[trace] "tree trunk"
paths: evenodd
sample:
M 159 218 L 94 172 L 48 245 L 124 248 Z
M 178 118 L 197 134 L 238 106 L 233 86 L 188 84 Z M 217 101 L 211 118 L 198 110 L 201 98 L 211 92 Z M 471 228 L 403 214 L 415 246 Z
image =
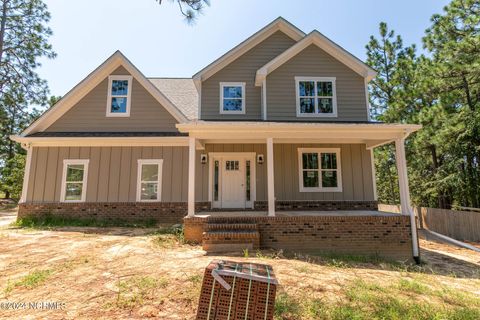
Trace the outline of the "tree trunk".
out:
M 7 16 L 8 8 L 8 4 L 9 0 L 4 0 L 3 3 L 1 16 L 0 31 L 0 66 L 2 63 L 3 54 L 4 48 L 4 41 L 6 25 Z

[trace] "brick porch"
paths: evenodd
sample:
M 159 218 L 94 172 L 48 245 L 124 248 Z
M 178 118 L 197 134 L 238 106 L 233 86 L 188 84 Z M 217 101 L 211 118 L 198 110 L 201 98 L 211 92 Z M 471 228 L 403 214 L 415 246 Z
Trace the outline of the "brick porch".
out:
M 185 238 L 189 241 L 200 243 L 205 240 L 204 232 L 208 231 L 208 225 L 229 224 L 255 224 L 259 234 L 259 246 L 263 249 L 269 248 L 313 254 L 324 253 L 337 253 L 359 255 L 375 255 L 400 260 L 412 260 L 413 255 L 410 222 L 409 216 L 371 211 L 337 211 L 333 212 L 317 211 L 307 211 L 303 212 L 278 212 L 275 217 L 269 217 L 266 212 L 210 212 L 192 217 L 184 217 Z M 238 238 L 242 236 L 237 234 L 234 249 L 238 249 Z

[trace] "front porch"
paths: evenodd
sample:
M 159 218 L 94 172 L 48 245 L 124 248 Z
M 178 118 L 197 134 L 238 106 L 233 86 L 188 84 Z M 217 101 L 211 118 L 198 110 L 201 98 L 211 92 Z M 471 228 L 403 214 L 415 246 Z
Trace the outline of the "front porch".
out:
M 392 257 L 419 258 L 415 219 L 410 203 L 405 155 L 405 138 L 420 127 L 414 125 L 370 123 L 319 123 L 229 122 L 198 121 L 193 123 L 177 125 L 178 130 L 189 135 L 188 216 L 184 219 L 187 240 L 202 242 L 208 249 L 214 244 L 221 244 L 228 248 L 228 242 L 243 245 L 248 242 L 250 248 L 270 248 L 309 252 L 333 251 L 354 254 L 378 254 Z M 373 148 L 391 142 L 395 142 L 401 204 L 403 216 L 376 212 L 375 176 L 373 161 Z M 212 204 L 211 209 L 216 212 L 195 212 L 195 203 L 206 198 Z M 324 207 L 331 202 L 336 204 L 329 208 Z M 204 192 L 200 197 L 196 192 Z
M 349 210 L 345 211 L 289 211 L 279 212 L 273 217 L 268 215 L 267 211 L 255 211 L 199 212 L 195 217 L 184 217 L 184 224 L 185 240 L 202 244 L 206 252 L 227 251 L 240 253 L 244 249 L 249 249 L 251 253 L 257 249 L 272 249 L 311 254 L 332 253 L 359 255 L 374 255 L 399 260 L 411 260 L 413 256 L 411 229 L 409 216 L 371 210 Z

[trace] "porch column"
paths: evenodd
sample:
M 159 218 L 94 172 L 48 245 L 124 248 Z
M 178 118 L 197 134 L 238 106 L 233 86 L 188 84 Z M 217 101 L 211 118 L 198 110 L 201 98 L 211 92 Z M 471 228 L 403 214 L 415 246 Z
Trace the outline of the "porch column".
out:
M 408 181 L 406 160 L 404 143 L 406 138 L 399 138 L 395 140 L 396 156 L 396 162 L 398 174 L 399 186 L 400 194 L 401 210 L 402 214 L 408 214 L 410 217 L 411 230 L 412 236 L 412 240 L 413 256 L 416 262 L 419 263 L 419 252 L 417 231 L 415 215 L 410 205 L 410 197 Z
M 275 216 L 275 203 L 274 182 L 274 159 L 273 142 L 273 138 L 267 138 L 267 170 L 268 192 L 268 216 Z
M 196 141 L 195 137 L 189 137 L 189 169 L 188 174 L 189 172 L 188 181 L 188 211 L 187 216 L 192 218 L 195 214 L 195 177 L 196 155 Z

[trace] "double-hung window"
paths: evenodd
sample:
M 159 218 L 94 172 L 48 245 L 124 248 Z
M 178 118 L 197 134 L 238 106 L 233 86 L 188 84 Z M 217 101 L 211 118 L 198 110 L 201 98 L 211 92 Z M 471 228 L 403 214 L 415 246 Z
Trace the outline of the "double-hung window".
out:
M 299 182 L 300 192 L 341 192 L 342 190 L 341 168 L 340 157 L 340 149 L 334 148 L 325 149 L 313 148 L 299 148 L 298 151 L 299 175 Z
M 62 202 L 84 202 L 86 197 L 86 193 L 88 172 L 89 159 L 81 159 L 77 160 L 69 159 L 65 159 L 63 162 L 63 174 L 62 178 L 61 199 Z
M 162 168 L 163 160 L 159 159 L 138 159 L 137 186 L 137 193 L 136 200 L 144 202 L 153 201 L 161 201 L 161 190 L 162 172 Z
M 327 77 L 295 77 L 296 91 L 297 117 L 337 117 L 336 92 L 335 78 Z
M 245 114 L 245 83 L 243 82 L 233 83 L 235 82 L 220 82 L 220 114 Z
M 132 83 L 132 76 L 116 75 L 110 75 L 109 78 L 108 92 L 107 109 L 106 113 L 107 117 L 126 117 L 130 116 L 131 97 Z

